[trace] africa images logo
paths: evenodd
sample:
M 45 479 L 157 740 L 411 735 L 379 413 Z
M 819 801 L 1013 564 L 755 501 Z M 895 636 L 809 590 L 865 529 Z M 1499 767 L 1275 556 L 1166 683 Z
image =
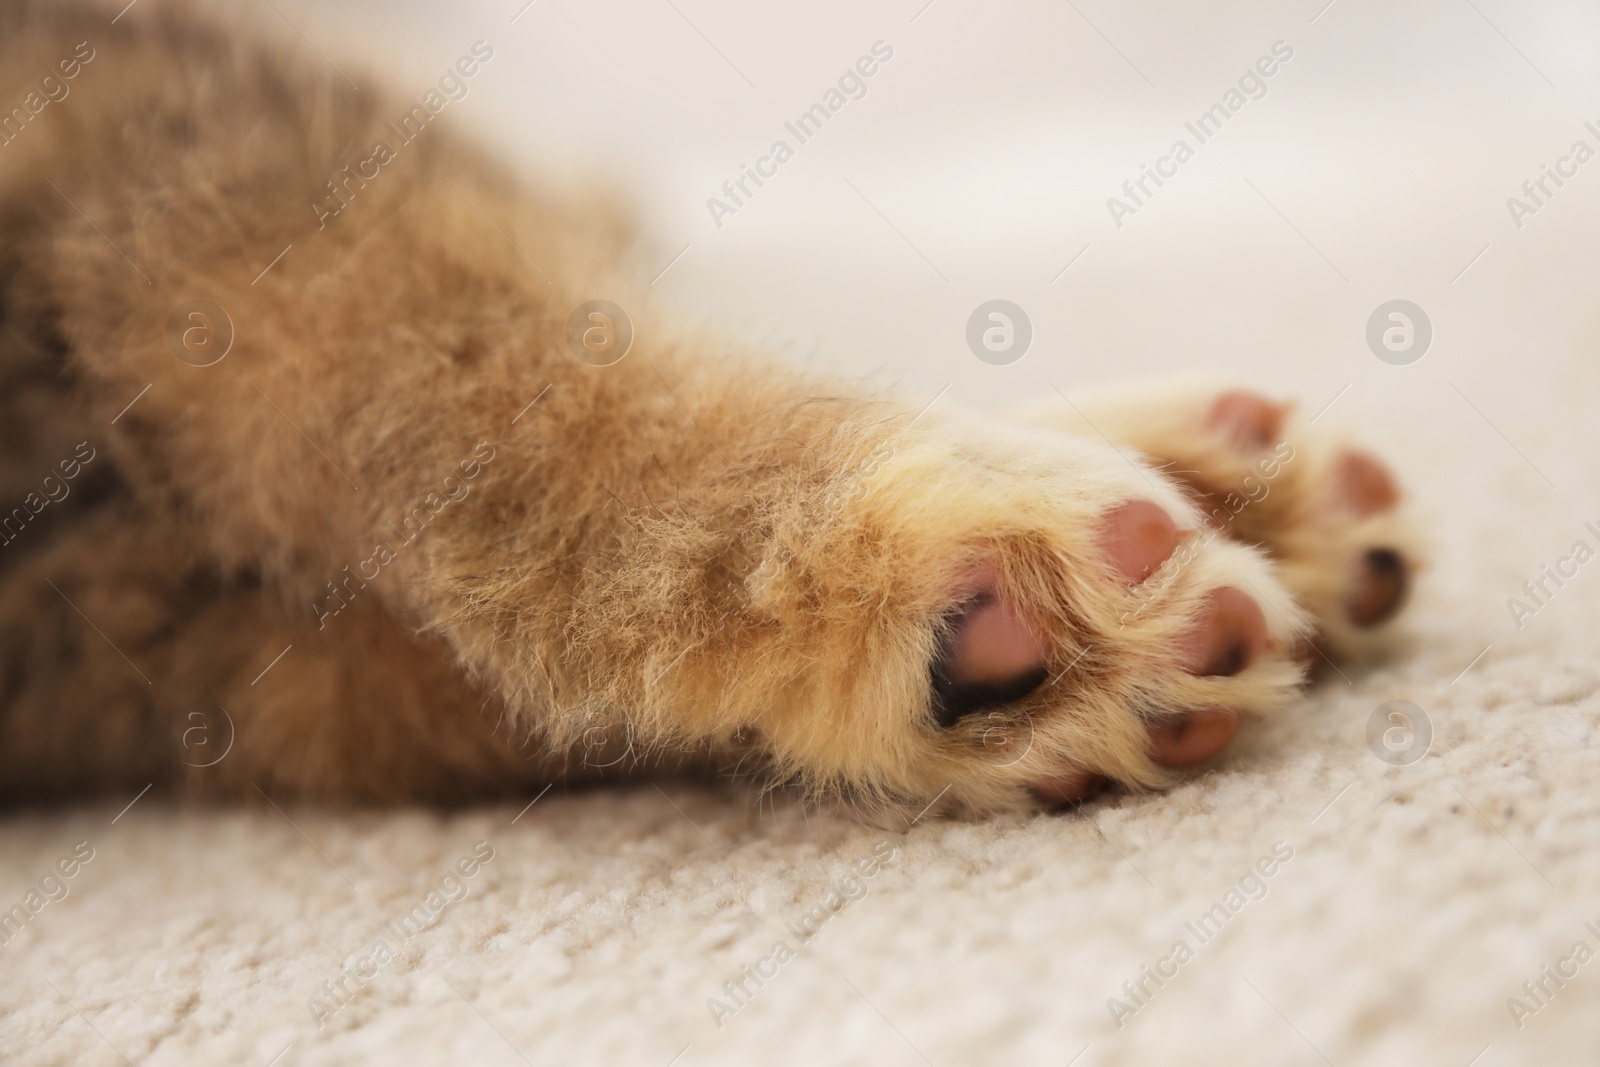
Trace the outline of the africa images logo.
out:
M 1195 157 L 1197 148 L 1215 137 L 1229 120 L 1250 102 L 1264 98 L 1269 92 L 1268 82 L 1294 55 L 1294 48 L 1282 39 L 1272 43 L 1269 55 L 1263 55 L 1237 79 L 1236 86 L 1227 89 L 1219 101 L 1202 112 L 1195 120 L 1184 122 L 1185 131 L 1195 140 L 1193 145 L 1183 136 L 1175 140 L 1167 153 L 1159 157 L 1152 164 L 1142 164 L 1140 175 L 1122 183 L 1123 198 L 1115 196 L 1108 198 L 1107 205 L 1111 220 L 1119 230 L 1124 218 L 1137 213 L 1168 180 L 1177 177 L 1181 166 Z

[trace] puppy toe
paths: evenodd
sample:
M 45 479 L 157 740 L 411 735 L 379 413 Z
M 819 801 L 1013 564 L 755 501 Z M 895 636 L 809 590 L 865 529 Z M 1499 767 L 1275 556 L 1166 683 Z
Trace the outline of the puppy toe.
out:
M 1226 439 L 1242 452 L 1256 455 L 1282 439 L 1284 424 L 1290 405 L 1273 401 L 1261 394 L 1245 390 L 1233 390 L 1222 394 L 1213 402 L 1205 418 L 1206 428 Z
M 1086 771 L 1074 771 L 1053 779 L 1034 784 L 1032 790 L 1045 805 L 1053 807 L 1080 803 L 1097 795 L 1105 789 L 1110 782 L 1105 776 Z
M 1165 509 L 1148 500 L 1133 500 L 1112 508 L 1098 524 L 1098 542 L 1114 568 L 1130 585 L 1143 582 L 1173 554 L 1180 539 L 1178 526 Z
M 1263 610 L 1252 597 L 1235 588 L 1226 587 L 1209 594 L 1191 629 L 1178 640 L 1178 662 L 1184 671 L 1202 677 L 1232 677 L 1250 668 L 1268 644 L 1267 624 Z
M 1346 613 L 1351 623 L 1360 628 L 1372 628 L 1390 620 L 1401 610 L 1409 591 L 1410 576 L 1408 563 L 1399 552 L 1388 548 L 1374 548 L 1366 551 L 1358 562 L 1346 603 Z
M 1227 748 L 1237 733 L 1239 718 L 1236 712 L 1220 709 L 1202 709 L 1181 714 L 1161 723 L 1148 725 L 1151 759 L 1159 765 L 1176 767 L 1192 765 L 1213 758 Z
M 1398 485 L 1386 465 L 1365 451 L 1352 449 L 1344 452 L 1337 461 L 1334 473 L 1334 494 L 1336 503 L 1358 518 L 1366 518 L 1394 509 L 1399 502 L 1400 496 Z

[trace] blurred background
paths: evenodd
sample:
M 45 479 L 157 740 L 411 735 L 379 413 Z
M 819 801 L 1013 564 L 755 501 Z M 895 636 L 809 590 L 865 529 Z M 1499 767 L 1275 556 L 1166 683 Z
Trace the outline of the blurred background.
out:
M 1600 7 L 1577 0 L 1531 5 L 1499 0 L 1182 3 L 819 2 L 785 11 L 716 0 L 578 4 L 549 1 L 274 3 L 329 56 L 363 58 L 399 91 L 421 93 L 473 40 L 487 40 L 498 54 L 448 121 L 470 126 L 504 155 L 545 173 L 601 175 L 625 186 L 641 209 L 657 255 L 640 269 L 665 272 L 655 288 L 687 307 L 843 371 L 883 375 L 930 396 L 948 382 L 970 403 L 1002 403 L 1055 381 L 1086 383 L 1202 366 L 1272 380 L 1288 373 L 1333 393 L 1352 380 L 1351 408 L 1372 393 L 1401 394 L 1422 405 L 1487 347 L 1533 368 L 1552 358 L 1553 330 L 1581 331 L 1578 297 L 1600 174 L 1581 173 L 1518 230 L 1505 202 L 1580 137 L 1600 148 L 1583 123 L 1600 119 Z M 719 228 L 705 202 L 779 138 L 799 144 L 785 129 L 879 40 L 894 52 L 854 99 Z M 1418 302 L 1436 323 L 1435 347 L 1423 363 L 1398 373 L 1369 358 L 1362 332 L 1371 309 L 1394 296 Z M 975 363 L 962 342 L 967 313 L 994 296 L 1021 304 L 1036 327 L 1030 355 L 1004 370 Z M 1185 129 L 1280 40 L 1294 56 L 1203 146 Z M 1196 156 L 1118 228 L 1105 203 L 1182 137 Z

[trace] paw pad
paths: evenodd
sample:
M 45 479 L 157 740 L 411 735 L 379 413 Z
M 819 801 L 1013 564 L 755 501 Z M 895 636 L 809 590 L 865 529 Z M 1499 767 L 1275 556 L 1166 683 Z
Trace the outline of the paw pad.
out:
M 969 714 L 1001 706 L 1023 698 L 1043 684 L 1047 676 L 1045 643 L 1023 611 L 997 587 L 997 577 L 992 567 L 982 568 L 966 583 L 950 619 L 949 634 L 932 669 L 935 714 L 940 724 L 947 728 Z
M 1233 443 L 1239 450 L 1251 454 L 1262 452 L 1282 439 L 1284 421 L 1289 409 L 1289 405 L 1276 403 L 1259 394 L 1243 390 L 1236 390 L 1221 394 L 1213 403 L 1206 418 L 1206 427 Z
M 1116 571 L 1132 586 L 1143 582 L 1173 554 L 1180 539 L 1180 533 L 1175 522 L 1163 508 L 1147 500 L 1133 500 L 1113 508 L 1101 519 L 1099 527 L 1099 542 Z
M 1151 757 L 1156 763 L 1166 766 L 1186 766 L 1204 761 L 1221 753 L 1231 742 L 1238 729 L 1238 716 L 1233 711 L 1206 709 L 1187 713 L 1168 722 L 1148 727 Z
M 1399 502 L 1399 488 L 1387 467 L 1369 454 L 1358 450 L 1349 450 L 1339 457 L 1335 473 L 1335 496 L 1340 505 L 1359 518 L 1366 518 L 1393 509 Z
M 1179 664 L 1189 673 L 1202 677 L 1232 677 L 1246 670 L 1267 647 L 1268 637 L 1265 615 L 1254 599 L 1236 588 L 1221 588 L 1209 594 L 1191 629 L 1178 641 Z
M 1403 605 L 1409 589 L 1409 572 L 1404 558 L 1396 551 L 1386 548 L 1375 548 L 1367 551 L 1359 561 L 1357 574 L 1346 604 L 1347 616 L 1354 625 L 1364 628 L 1377 626 L 1393 617 Z

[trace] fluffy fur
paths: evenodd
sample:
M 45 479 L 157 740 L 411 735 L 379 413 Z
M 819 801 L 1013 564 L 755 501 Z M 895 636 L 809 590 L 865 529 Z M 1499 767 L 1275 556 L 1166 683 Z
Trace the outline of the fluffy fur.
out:
M 554 778 L 711 766 L 872 804 L 976 812 L 1038 805 L 1029 783 L 1076 770 L 1147 788 L 1170 780 L 1148 753 L 1148 729 L 1182 708 L 1269 712 L 1292 698 L 1302 675 L 1293 647 L 1316 624 L 1334 651 L 1360 650 L 1339 616 L 1344 575 L 1318 563 L 1329 541 L 1354 548 L 1390 531 L 1322 518 L 1323 458 L 1286 467 L 1284 485 L 1226 536 L 1203 540 L 1137 591 L 1116 580 L 1092 531 L 1111 504 L 1146 498 L 1198 531 L 1197 485 L 1230 486 L 1253 461 L 1195 420 L 1209 394 L 1103 409 L 1116 440 L 1151 457 L 1133 460 L 1056 412 L 1042 428 L 1005 429 L 825 383 L 672 321 L 615 267 L 627 233 L 616 212 L 517 181 L 443 129 L 426 128 L 331 218 L 312 208 L 412 102 L 354 90 L 326 66 L 149 0 L 112 25 L 107 10 L 31 0 L 0 9 L 0 102 L 24 99 L 36 79 L 85 41 L 95 52 L 70 89 L 0 150 L 0 415 L 9 438 L 0 483 L 8 509 L 85 443 L 95 453 L 70 495 L 28 516 L 0 551 L 0 794 L 14 798 L 158 786 L 192 794 L 368 801 L 473 799 L 522 791 Z M 1016 704 L 941 731 L 930 719 L 930 666 L 948 635 L 953 592 L 979 567 L 1042 628 L 1051 680 Z M 1234 677 L 1193 677 L 1171 655 L 1211 591 L 1242 588 L 1264 604 L 1271 649 Z M 621 363 L 591 367 L 566 348 L 567 316 L 594 297 L 627 307 L 638 338 Z M 226 358 L 201 368 L 174 355 L 174 311 L 196 300 L 223 307 L 236 332 Z M 219 763 L 190 758 L 192 724 L 222 710 L 233 746 Z M 1160 468 L 1200 473 L 1187 488 Z

